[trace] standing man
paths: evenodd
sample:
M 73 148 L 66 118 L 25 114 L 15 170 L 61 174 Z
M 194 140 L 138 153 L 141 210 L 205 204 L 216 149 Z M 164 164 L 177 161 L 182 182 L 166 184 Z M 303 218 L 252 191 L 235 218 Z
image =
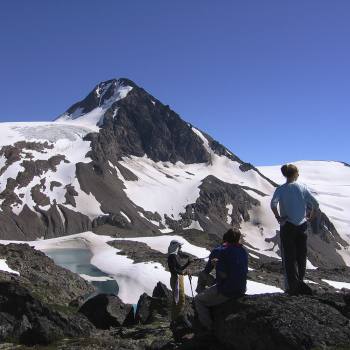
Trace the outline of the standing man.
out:
M 286 179 L 286 183 L 276 189 L 271 202 L 271 208 L 277 220 L 280 224 L 281 249 L 282 261 L 285 273 L 285 288 L 287 293 L 291 295 L 296 295 L 302 293 L 310 293 L 311 289 L 305 287 L 303 280 L 306 272 L 307 250 L 307 236 L 305 232 L 307 228 L 307 219 L 312 219 L 316 212 L 319 206 L 317 201 L 312 195 L 306 186 L 298 182 L 299 172 L 297 167 L 292 164 L 286 164 L 281 167 L 281 172 Z
M 246 290 L 248 267 L 248 255 L 246 251 L 240 243 L 241 234 L 239 230 L 235 229 L 231 229 L 226 232 L 225 237 L 226 243 L 222 247 L 215 261 L 216 273 L 216 284 L 206 289 L 195 297 L 195 303 L 196 309 L 200 323 L 209 331 L 212 331 L 213 327 L 213 322 L 210 315 L 210 307 L 221 304 L 232 298 L 241 296 L 245 294 Z

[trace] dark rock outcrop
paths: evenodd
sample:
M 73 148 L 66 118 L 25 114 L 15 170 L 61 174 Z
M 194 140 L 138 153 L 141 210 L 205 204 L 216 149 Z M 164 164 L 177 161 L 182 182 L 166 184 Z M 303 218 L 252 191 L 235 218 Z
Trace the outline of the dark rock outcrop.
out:
M 318 210 L 317 214 L 310 224 L 308 232 L 308 241 L 309 253 L 308 255 L 310 260 L 315 266 L 326 267 L 331 267 L 344 266 L 344 261 L 340 254 L 336 251 L 341 247 L 348 247 L 348 243 L 341 238 L 335 227 L 328 217 L 320 210 Z
M 204 147 L 201 139 L 193 133 L 190 126 L 173 111 L 131 81 L 126 79 L 121 79 L 117 81 L 110 81 L 105 83 L 129 85 L 133 87 L 126 97 L 114 103 L 105 114 L 100 134 L 91 134 L 87 137 L 93 142 L 91 156 L 93 160 L 100 162 L 110 161 L 115 164 L 122 156 L 142 156 L 146 155 L 155 161 L 181 161 L 185 163 L 199 163 L 208 161 L 209 156 Z
M 350 342 L 350 295 L 343 293 L 318 293 L 313 296 L 299 296 L 291 297 L 284 294 L 272 294 L 245 296 L 236 300 L 231 300 L 223 304 L 212 308 L 212 313 L 214 320 L 214 331 L 215 337 L 205 337 L 198 336 L 182 339 L 177 345 L 177 349 L 191 349 L 198 348 L 199 344 L 201 349 L 205 349 L 260 350 L 277 350 L 284 349 L 288 350 L 335 349 L 348 349 Z M 166 310 L 166 301 L 170 296 L 165 286 L 158 284 L 152 297 L 145 294 L 141 296 L 137 307 L 136 320 L 142 324 L 153 324 L 166 317 L 166 313 L 160 314 L 156 303 L 158 298 L 164 301 L 163 310 Z M 197 327 L 194 332 L 197 334 Z
M 58 206 L 62 213 L 64 217 L 65 221 L 64 227 L 65 231 L 65 235 L 68 235 L 77 233 L 82 232 L 91 231 L 92 227 L 92 223 L 89 217 L 85 215 L 82 213 L 74 211 L 68 208 L 63 205 L 58 205 Z
M 120 299 L 120 298 L 114 295 L 100 294 L 93 297 L 87 301 L 80 307 L 79 312 L 85 315 L 94 326 L 99 329 L 108 329 L 112 327 L 124 326 L 128 326 L 134 324 L 134 315 L 133 306 L 130 304 L 124 304 Z
M 313 265 L 318 267 L 331 268 L 346 266 L 342 256 L 338 253 L 339 247 L 348 247 L 348 243 L 342 239 L 332 223 L 326 215 L 321 211 L 319 209 L 314 219 L 309 223 L 307 231 L 308 239 L 308 258 Z M 268 242 L 272 242 L 276 247 L 277 245 L 279 254 L 281 250 L 280 245 L 280 235 L 279 231 L 276 231 L 276 235 L 272 238 L 264 239 Z
M 28 345 L 43 344 L 49 344 L 58 339 L 64 337 L 71 337 L 88 336 L 93 328 L 86 318 L 80 315 L 76 314 L 69 315 L 44 305 L 42 302 L 37 299 L 25 288 L 15 281 L 8 282 L 0 282 L 0 342 L 13 341 Z
M 170 323 L 171 319 L 172 299 L 172 293 L 163 283 L 159 282 L 156 286 L 153 291 L 152 296 L 147 295 L 146 293 L 142 294 L 138 302 L 135 317 L 136 323 L 147 324 L 166 320 Z M 194 312 L 190 298 L 186 297 L 184 309 L 184 315 L 189 319 L 193 319 L 194 315 Z
M 198 221 L 204 231 L 218 234 L 223 232 L 233 226 L 240 227 L 240 222 L 250 220 L 249 210 L 256 206 L 260 205 L 259 201 L 249 195 L 242 186 L 235 184 L 230 184 L 222 181 L 211 175 L 202 180 L 202 184 L 199 186 L 200 190 L 199 196 L 195 203 L 186 206 L 186 212 L 180 214 L 181 220 L 175 220 L 166 215 L 166 224 L 175 231 L 179 231 L 189 226 L 193 220 Z M 232 211 L 229 216 L 227 206 L 232 204 Z
M 264 350 L 282 349 L 289 350 L 306 350 L 319 348 L 326 349 L 333 347 L 349 346 L 350 342 L 349 298 L 342 295 L 326 295 L 310 297 L 289 297 L 285 295 L 269 295 L 246 296 L 237 300 L 233 300 L 214 308 L 215 334 L 223 344 L 234 350 L 251 350 L 255 349 Z
M 157 262 L 165 267 L 167 264 L 167 254 L 162 253 L 156 250 L 152 249 L 145 243 L 125 240 L 113 240 L 115 241 L 108 242 L 108 244 L 122 251 L 116 254 L 120 254 L 127 255 L 128 258 L 132 259 L 134 263 L 147 262 Z
M 4 281 L 14 280 L 27 289 L 42 302 L 48 304 L 63 305 L 67 305 L 74 299 L 94 292 L 95 288 L 89 283 L 76 274 L 68 270 L 58 266 L 48 257 L 43 253 L 33 248 L 26 244 L 10 244 L 6 245 L 0 245 L 0 258 L 5 259 L 9 267 L 14 270 L 19 272 L 19 275 L 12 275 L 6 272 L 0 271 L 0 281 Z

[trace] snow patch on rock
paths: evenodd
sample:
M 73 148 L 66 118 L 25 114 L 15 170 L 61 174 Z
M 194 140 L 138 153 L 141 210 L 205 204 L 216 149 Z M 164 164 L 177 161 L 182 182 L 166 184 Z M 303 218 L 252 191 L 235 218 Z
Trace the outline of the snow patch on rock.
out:
M 19 272 L 12 269 L 7 265 L 6 259 L 0 259 L 0 270 L 3 271 L 18 275 L 20 275 Z

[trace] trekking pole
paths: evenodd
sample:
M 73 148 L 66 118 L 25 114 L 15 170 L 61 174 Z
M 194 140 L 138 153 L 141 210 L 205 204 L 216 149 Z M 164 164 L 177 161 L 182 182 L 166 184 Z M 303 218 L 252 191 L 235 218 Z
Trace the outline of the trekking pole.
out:
M 194 298 L 194 296 L 192 284 L 192 275 L 188 275 L 189 280 L 190 284 L 191 291 L 192 295 L 192 298 Z

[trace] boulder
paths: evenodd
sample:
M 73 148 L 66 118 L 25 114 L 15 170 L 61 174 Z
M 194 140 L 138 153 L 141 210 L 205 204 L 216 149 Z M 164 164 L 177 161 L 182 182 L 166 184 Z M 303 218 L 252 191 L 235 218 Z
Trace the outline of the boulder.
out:
M 134 312 L 132 304 L 124 304 L 119 297 L 109 294 L 98 294 L 87 301 L 83 304 L 79 310 L 80 313 L 84 314 L 95 327 L 99 329 L 108 329 L 112 327 L 127 326 L 134 324 Z
M 153 298 L 148 295 L 144 292 L 140 297 L 138 302 L 137 305 L 135 317 L 136 324 L 137 323 L 145 324 L 151 321 L 152 315 L 152 305 Z
M 49 344 L 54 341 L 63 337 L 73 337 L 88 336 L 93 329 L 93 327 L 84 316 L 80 315 L 65 313 L 62 308 L 58 311 L 36 299 L 28 290 L 17 282 L 13 281 L 2 281 L 0 284 L 0 342 L 11 341 L 27 345 L 44 344 Z
M 0 273 L 0 281 L 8 280 L 11 278 L 17 281 L 18 283 L 26 288 L 42 302 L 48 304 L 63 305 L 67 306 L 73 300 L 79 298 L 84 298 L 95 291 L 95 287 L 78 275 L 62 267 L 56 265 L 53 260 L 40 251 L 35 249 L 27 244 L 18 244 L 12 243 L 7 245 L 0 245 L 0 258 L 5 259 L 9 267 L 19 272 L 19 275 L 11 276 L 6 272 Z
M 170 304 L 172 300 L 172 292 L 166 286 L 166 285 L 161 282 L 158 282 L 153 291 L 152 296 L 153 298 L 157 298 L 166 299 Z
M 152 296 L 149 296 L 145 293 L 141 295 L 139 300 L 137 306 L 135 317 L 136 323 L 146 324 L 161 320 L 171 321 L 172 295 L 171 291 L 162 283 L 159 281 L 153 291 Z M 184 315 L 189 319 L 193 319 L 194 312 L 192 307 L 191 298 L 186 297 L 186 299 L 184 311 Z
M 336 347 L 349 346 L 350 338 L 349 297 L 339 294 L 324 294 L 320 296 L 305 296 L 291 297 L 279 294 L 267 294 L 263 295 L 246 296 L 237 300 L 233 300 L 213 308 L 215 335 L 224 345 L 231 349 L 248 350 L 269 350 L 278 349 L 291 350 L 326 349 Z

